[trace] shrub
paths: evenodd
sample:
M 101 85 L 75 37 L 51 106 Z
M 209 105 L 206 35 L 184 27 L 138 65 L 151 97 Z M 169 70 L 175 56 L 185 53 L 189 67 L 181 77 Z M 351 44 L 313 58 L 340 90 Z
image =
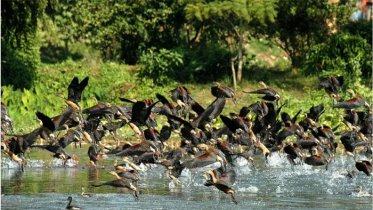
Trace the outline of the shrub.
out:
M 29 45 L 28 47 L 18 48 L 11 48 L 2 38 L 2 43 L 1 54 L 2 58 L 1 65 L 1 81 L 2 85 L 13 85 L 13 88 L 18 89 L 29 88 L 31 87 L 36 75 L 36 71 L 40 61 L 38 48 L 33 45 Z
M 361 83 L 361 77 L 367 78 L 371 77 L 372 60 L 372 54 L 370 45 L 364 39 L 359 36 L 356 36 L 344 33 L 337 33 L 331 37 L 331 38 L 327 43 L 315 45 L 310 51 L 305 65 L 304 72 L 308 75 L 328 76 L 333 75 L 341 75 L 345 76 L 345 87 L 353 88 L 357 84 Z
M 231 75 L 231 71 L 230 62 L 231 55 L 229 51 L 224 48 L 220 45 L 212 42 L 203 44 L 194 49 L 187 48 L 185 49 L 180 49 L 185 53 L 184 60 L 185 65 L 185 69 L 182 75 L 181 82 L 186 82 L 191 81 L 201 83 L 209 83 L 209 82 L 221 80 Z
M 170 78 L 174 78 L 178 71 L 183 68 L 183 55 L 173 50 L 161 49 L 159 51 L 153 48 L 146 51 L 141 55 L 139 63 L 141 66 L 140 75 L 139 73 L 140 79 L 143 77 L 152 79 L 156 85 L 164 85 L 168 83 Z

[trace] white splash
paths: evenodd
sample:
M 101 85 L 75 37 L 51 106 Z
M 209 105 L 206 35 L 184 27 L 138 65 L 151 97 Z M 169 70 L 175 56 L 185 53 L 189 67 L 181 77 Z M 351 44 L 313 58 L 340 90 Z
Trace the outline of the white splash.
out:
M 290 164 L 288 160 L 285 155 L 287 154 L 281 154 L 277 152 L 276 153 L 272 153 L 272 155 L 270 156 L 268 156 L 268 164 L 270 167 L 277 168 L 290 167 Z
M 244 188 L 238 188 L 238 190 L 236 191 L 241 192 L 254 193 L 258 193 L 259 189 L 255 186 L 250 185 L 250 186 L 246 188 L 242 187 Z
M 26 167 L 35 168 L 40 168 L 44 166 L 45 162 L 43 160 L 39 160 L 33 159 L 32 160 L 28 159 L 26 163 Z
M 3 157 L 1 160 L 1 168 L 15 168 L 19 167 L 19 164 L 11 159 L 7 157 Z
M 276 191 L 277 194 L 281 194 L 285 192 L 283 189 L 282 190 L 280 186 L 277 186 Z

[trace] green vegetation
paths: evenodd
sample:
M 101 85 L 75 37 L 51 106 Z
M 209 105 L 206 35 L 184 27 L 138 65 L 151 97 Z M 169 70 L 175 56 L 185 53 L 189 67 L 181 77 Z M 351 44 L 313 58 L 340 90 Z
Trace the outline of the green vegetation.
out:
M 112 104 L 122 104 L 117 97 L 136 98 L 154 98 L 157 92 L 166 95 L 164 91 L 183 85 L 189 88 L 197 101 L 206 106 L 214 100 L 209 90 L 214 81 L 218 81 L 227 86 L 234 86 L 233 80 L 237 79 L 238 106 L 234 106 L 230 101 L 225 112 L 238 112 L 242 106 L 246 106 L 260 99 L 256 96 L 243 94 L 242 90 L 251 90 L 259 87 L 258 82 L 262 80 L 269 86 L 279 91 L 282 97 L 282 103 L 287 103 L 283 110 L 293 115 L 300 109 L 306 112 L 312 105 L 325 104 L 329 108 L 321 119 L 323 123 L 330 125 L 338 124 L 337 110 L 330 109 L 330 101 L 324 91 L 317 89 L 319 76 L 344 75 L 347 81 L 341 92 L 342 99 L 351 98 L 344 91 L 350 87 L 368 100 L 372 100 L 371 87 L 372 46 L 371 21 L 351 22 L 349 18 L 354 8 L 340 4 L 330 4 L 323 0 L 308 1 L 248 0 L 199 0 L 187 1 L 107 0 L 103 1 L 43 0 L 32 1 L 17 0 L 3 2 L 1 10 L 2 14 L 2 81 L 4 92 L 2 100 L 8 107 L 18 133 L 21 129 L 25 132 L 36 126 L 37 122 L 33 120 L 37 109 L 50 116 L 61 114 L 60 106 L 64 104 L 63 100 L 57 97 L 58 92 L 67 95 L 67 87 L 74 75 L 83 78 L 90 75 L 89 85 L 83 93 L 82 107 L 86 108 L 95 104 L 89 97 L 94 96 L 100 101 L 106 101 Z M 133 135 L 127 128 L 122 131 L 127 137 Z

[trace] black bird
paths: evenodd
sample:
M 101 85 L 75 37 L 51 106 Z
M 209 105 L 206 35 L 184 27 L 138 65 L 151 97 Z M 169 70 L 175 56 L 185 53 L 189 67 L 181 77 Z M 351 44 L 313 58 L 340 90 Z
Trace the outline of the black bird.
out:
M 356 168 L 360 171 L 364 172 L 367 176 L 373 176 L 372 171 L 373 173 L 372 168 L 372 163 L 366 160 L 360 160 L 356 162 Z
M 127 179 L 124 178 L 119 176 L 115 171 L 110 171 L 110 174 L 114 175 L 116 178 L 115 180 L 111 181 L 101 184 L 97 185 L 93 185 L 94 187 L 98 187 L 106 185 L 115 187 L 126 188 L 134 191 L 134 196 L 137 201 L 138 199 L 138 194 L 140 193 L 138 189 L 136 187 L 132 182 L 131 180 Z
M 72 197 L 70 196 L 69 195 L 68 200 L 69 201 L 66 207 L 66 210 L 80 210 L 83 209 L 77 206 L 71 205 L 72 201 Z
M 222 86 L 221 85 L 221 84 L 217 82 L 215 83 L 219 86 L 215 86 L 211 87 L 211 91 L 212 95 L 218 98 L 232 98 L 232 100 L 235 105 L 237 104 L 235 92 L 231 88 Z
M 326 78 L 320 78 L 319 81 L 319 87 L 324 89 L 328 95 L 329 95 L 333 102 L 334 104 L 334 97 L 337 101 L 338 100 L 340 99 L 339 94 L 340 87 L 344 84 L 344 79 L 341 75 L 340 77 L 333 76 Z
M 76 104 L 81 101 L 81 96 L 83 91 L 88 84 L 89 78 L 88 76 L 85 78 L 79 83 L 79 81 L 78 77 L 74 77 L 69 86 L 68 87 L 68 96 L 67 100 L 74 102 Z
M 261 94 L 265 96 L 261 98 L 267 101 L 276 101 L 276 105 L 277 103 L 277 101 L 281 99 L 281 98 L 278 92 L 271 88 L 267 87 L 263 81 L 260 81 L 259 84 L 260 84 L 265 88 L 254 91 L 252 91 L 246 92 L 248 91 L 243 91 L 244 93 L 255 94 Z

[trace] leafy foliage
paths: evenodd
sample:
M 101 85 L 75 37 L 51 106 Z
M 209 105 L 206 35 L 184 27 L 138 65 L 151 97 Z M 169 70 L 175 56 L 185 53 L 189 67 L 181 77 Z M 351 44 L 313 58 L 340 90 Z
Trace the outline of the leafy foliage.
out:
M 160 85 L 167 84 L 170 78 L 174 76 L 182 67 L 183 63 L 183 59 L 182 55 L 177 52 L 165 49 L 161 49 L 157 51 L 153 49 L 150 49 L 140 57 L 140 62 L 139 62 L 142 66 L 140 74 L 140 78 L 143 77 L 151 78 L 156 85 Z
M 39 56 L 39 52 L 38 47 L 34 46 L 29 43 L 27 47 L 19 48 L 13 48 L 6 42 L 2 40 L 2 45 L 1 52 L 2 56 L 1 65 L 1 81 L 2 85 L 12 85 L 16 89 L 31 88 L 32 84 L 36 78 L 36 72 L 40 61 Z
M 350 21 L 342 26 L 341 29 L 341 31 L 348 33 L 352 35 L 359 36 L 366 40 L 366 42 L 372 46 L 372 22 L 373 20 L 371 18 L 368 22 L 368 20 L 356 21 Z
M 1 7 L 1 37 L 2 47 L 1 52 L 2 56 L 1 67 L 1 82 L 5 85 L 13 85 L 13 88 L 30 88 L 35 77 L 35 73 L 40 60 L 39 57 L 37 37 L 37 21 L 39 17 L 41 17 L 47 4 L 47 0 L 38 0 L 34 1 L 22 0 L 17 0 L 13 1 L 3 1 Z
M 305 73 L 308 75 L 318 75 L 322 76 L 339 75 L 344 75 L 346 79 L 346 86 L 352 88 L 361 83 L 361 77 L 371 77 L 372 59 L 372 53 L 369 44 L 361 37 L 343 33 L 337 33 L 331 37 L 330 41 L 326 44 L 315 45 L 311 50 L 305 66 Z
M 129 64 L 136 64 L 143 50 L 151 47 L 164 48 L 168 49 L 178 42 L 180 32 L 183 22 L 182 10 L 179 10 L 176 2 L 164 0 L 162 1 L 147 1 L 143 0 L 137 1 L 129 1 L 125 0 L 115 1 L 90 1 L 86 0 L 82 2 L 80 7 L 84 9 L 85 19 L 83 20 L 85 27 L 83 32 L 86 37 L 90 37 L 90 42 L 99 49 L 105 59 L 110 60 L 123 60 Z
M 314 1 L 278 1 L 277 6 L 277 15 L 274 22 L 270 22 L 268 25 L 264 26 L 258 21 L 253 21 L 252 25 L 256 27 L 256 36 L 269 38 L 275 44 L 281 47 L 288 55 L 291 59 L 292 65 L 294 67 L 301 67 L 308 51 L 316 44 L 323 43 L 338 26 L 348 19 L 352 11 L 352 9 L 343 5 L 331 4 L 323 0 L 316 0 Z
M 183 49 L 178 50 L 184 52 L 184 63 L 185 69 L 177 75 L 176 80 L 181 82 L 185 82 L 192 81 L 199 83 L 205 83 L 222 80 L 222 79 L 231 75 L 230 64 L 231 53 L 225 47 L 220 45 L 217 43 L 212 43 L 208 44 L 202 44 L 193 50 Z

